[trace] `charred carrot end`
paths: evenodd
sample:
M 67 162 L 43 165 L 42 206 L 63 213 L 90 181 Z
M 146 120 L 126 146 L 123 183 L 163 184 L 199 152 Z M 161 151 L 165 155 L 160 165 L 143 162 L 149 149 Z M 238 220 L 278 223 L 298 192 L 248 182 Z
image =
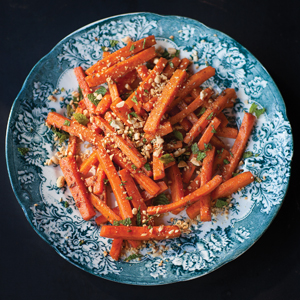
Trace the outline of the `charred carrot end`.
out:
M 93 74 L 86 77 L 86 82 L 88 83 L 89 87 L 93 87 L 101 84 L 106 82 L 107 78 L 111 78 L 114 82 L 117 78 L 121 77 L 135 69 L 139 65 L 144 63 L 156 56 L 155 47 L 150 48 L 145 50 L 131 57 L 126 60 L 120 62 L 104 70 L 99 73 Z
M 149 240 L 153 239 L 156 240 L 160 240 L 179 237 L 181 233 L 178 227 L 174 225 L 168 226 L 160 225 L 162 226 L 154 226 L 151 228 L 146 227 L 128 226 L 102 226 L 100 233 L 100 236 L 108 238 L 130 239 L 131 240 Z
M 69 187 L 71 193 L 73 197 L 81 215 L 84 220 L 89 220 L 95 216 L 95 212 L 91 203 L 89 199 L 87 191 L 82 180 L 81 181 L 81 176 L 78 170 L 75 159 L 74 157 L 65 157 L 59 161 L 60 165 L 66 181 Z

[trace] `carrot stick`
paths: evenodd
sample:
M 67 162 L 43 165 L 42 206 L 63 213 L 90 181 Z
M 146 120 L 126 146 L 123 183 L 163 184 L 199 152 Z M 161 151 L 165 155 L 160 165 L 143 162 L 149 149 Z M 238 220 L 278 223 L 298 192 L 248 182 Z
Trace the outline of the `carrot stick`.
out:
M 184 57 L 181 61 L 181 62 L 178 68 L 182 70 L 186 70 L 189 66 L 191 63 L 191 61 L 189 59 L 185 58 Z
M 178 164 L 175 164 L 169 168 L 167 173 L 169 182 L 171 182 L 169 187 L 171 191 L 171 198 L 173 203 L 178 201 L 182 198 L 184 197 L 183 183 L 182 180 L 180 171 L 177 165 Z M 180 213 L 183 209 L 184 208 L 180 208 L 173 211 L 172 212 L 173 214 L 177 214 Z
M 195 98 L 191 96 L 188 96 L 184 98 L 184 102 L 187 104 L 191 104 L 195 99 Z
M 138 74 L 138 76 L 142 79 L 140 80 L 145 80 L 149 74 L 149 70 L 146 65 L 141 65 L 137 67 L 136 70 Z
M 200 133 L 207 125 L 212 118 L 224 109 L 225 106 L 229 99 L 236 97 L 236 94 L 234 89 L 225 89 L 219 96 L 212 105 L 211 109 L 207 109 L 204 113 L 199 119 L 197 123 L 194 124 L 192 128 L 187 134 L 184 139 L 184 143 L 191 144 L 192 142 Z
M 142 173 L 132 173 L 133 178 L 137 181 L 137 183 L 143 187 L 146 191 L 152 195 L 156 195 L 160 190 L 160 186 L 156 183 L 150 178 L 146 175 Z
M 101 225 L 107 223 L 108 221 L 108 219 L 103 215 L 101 215 L 95 219 L 95 221 L 97 225 Z M 113 208 L 112 211 L 117 215 L 120 217 L 119 207 L 117 206 Z
M 232 173 L 234 172 L 237 167 L 240 160 L 244 151 L 248 140 L 255 122 L 256 118 L 253 114 L 245 113 L 238 135 L 232 148 L 231 149 L 232 156 L 229 156 L 229 164 L 225 165 L 222 174 L 223 180 L 226 181 L 232 177 Z
M 190 112 L 186 117 L 192 124 L 196 123 L 198 120 L 197 116 L 192 112 Z M 182 111 L 186 110 L 188 107 L 188 106 L 184 101 L 180 101 L 177 107 Z
M 221 123 L 219 128 L 223 128 L 227 126 L 229 122 L 225 115 L 221 112 L 218 114 L 218 118 L 220 119 Z
M 147 133 L 154 134 L 158 130 L 160 121 L 162 117 L 168 108 L 168 107 L 175 97 L 182 83 L 186 77 L 186 72 L 181 70 L 177 69 L 174 73 L 170 80 L 162 92 L 162 93 L 157 104 L 151 112 L 146 122 L 144 127 L 144 131 Z
M 212 91 L 209 87 L 205 91 L 205 95 L 206 96 L 202 97 L 199 95 L 192 103 L 179 113 L 171 118 L 170 121 L 172 125 L 175 124 L 187 116 L 198 108 L 202 105 L 205 99 L 209 99 L 211 96 L 213 92 Z M 198 121 L 198 118 L 197 119 Z
M 102 146 L 98 146 L 97 150 L 96 150 L 98 157 L 99 162 L 103 170 L 104 170 L 109 181 L 117 201 L 122 219 L 131 218 L 133 217 L 130 204 L 126 198 L 126 193 L 122 185 L 121 186 L 121 181 L 113 164 L 104 148 Z
M 131 112 L 131 110 L 127 105 L 125 101 L 122 101 L 119 97 L 119 100 L 114 101 L 111 105 L 110 107 L 112 111 L 116 114 L 117 117 L 121 119 L 123 123 L 129 126 L 132 126 L 131 122 L 130 124 L 129 122 L 129 118 L 128 116 Z M 107 121 L 106 117 L 105 118 Z M 113 119 L 115 119 L 114 117 Z
M 122 249 L 123 239 L 113 239 L 113 240 L 110 252 L 109 253 L 113 260 L 118 261 L 121 254 Z
M 132 70 L 132 71 L 128 73 L 122 77 L 118 78 L 117 80 L 117 84 L 118 90 L 120 95 L 124 94 L 124 93 L 129 91 L 131 87 L 130 86 L 136 79 L 137 78 L 137 74 L 136 70 Z M 129 89 L 128 87 L 129 85 Z
M 75 159 L 74 157 L 66 157 L 61 159 L 60 159 L 59 163 L 71 193 L 73 197 L 81 215 L 84 220 L 89 220 L 95 216 L 95 212 L 91 203 L 89 199 L 87 191 L 82 180 L 81 181 L 81 176 L 78 170 Z
M 105 173 L 102 169 L 98 167 L 96 175 L 97 177 L 96 181 L 93 187 L 93 193 L 97 195 L 98 195 L 102 194 L 104 187 L 104 180 L 106 177 Z
M 180 124 L 187 133 L 192 127 L 192 123 L 188 120 L 186 118 L 184 119 L 180 122 Z
M 147 38 L 139 40 L 133 43 L 128 43 L 128 45 L 122 48 L 107 56 L 98 62 L 88 69 L 86 70 L 86 74 L 90 75 L 94 73 L 98 73 L 100 71 L 105 68 L 110 67 L 118 63 L 121 59 L 137 53 L 152 46 L 156 43 L 155 38 L 153 35 L 152 36 L 148 36 Z M 146 40 L 145 42 L 143 41 Z M 129 50 L 132 49 L 131 51 Z
M 236 128 L 228 127 L 221 127 L 221 128 L 219 127 L 216 133 L 216 135 L 220 137 L 224 137 L 229 138 L 236 139 L 236 138 L 238 134 L 238 130 Z
M 197 158 L 197 154 L 194 154 L 192 153 L 189 158 L 188 165 L 188 166 L 184 168 L 184 170 L 182 174 L 182 178 L 183 182 L 187 184 L 188 183 L 190 182 L 191 178 L 192 177 L 194 172 L 196 168 L 196 165 L 191 161 Z
M 154 139 L 156 135 L 163 136 L 164 136 L 174 131 L 173 130 L 173 129 L 170 122 L 169 121 L 165 121 L 165 122 L 160 124 L 155 136 L 154 134 L 145 133 L 144 137 L 148 142 Z
M 179 237 L 181 233 L 178 227 L 174 225 L 168 226 L 154 226 L 151 228 L 146 227 L 128 226 L 109 226 L 105 225 L 101 227 L 100 236 L 108 238 L 116 238 L 136 240 L 148 240 L 152 239 L 156 240 L 160 240 Z
M 158 62 L 155 66 L 150 72 L 146 79 L 142 81 L 136 91 L 131 94 L 126 101 L 127 106 L 130 108 L 134 106 L 135 102 L 146 102 L 144 98 L 148 99 L 149 100 L 150 89 L 152 88 L 152 84 L 157 76 L 162 73 L 163 70 L 167 63 L 167 60 L 164 58 L 160 58 Z
M 102 133 L 102 131 L 99 127 L 92 123 L 88 123 L 87 126 L 90 130 L 96 132 L 98 134 Z
M 191 219 L 195 218 L 200 212 L 200 220 L 203 222 L 212 220 L 211 219 L 211 197 L 208 193 L 208 195 L 201 197 L 198 201 L 194 203 L 189 207 L 187 208 L 186 212 Z M 206 157 L 204 158 L 202 167 L 200 175 L 201 186 L 205 185 L 205 184 L 211 180 L 212 176 L 213 164 L 215 153 L 215 149 L 213 146 L 213 148 L 206 152 Z
M 74 72 L 79 85 L 82 91 L 83 96 L 85 97 L 89 94 L 91 93 L 90 87 L 88 85 L 85 80 L 86 75 L 81 66 L 74 68 Z
M 210 142 L 211 138 L 214 134 L 214 133 L 220 124 L 221 121 L 220 121 L 216 116 L 210 123 L 204 132 L 198 143 L 198 146 L 199 150 L 203 151 L 205 148 L 205 144 L 207 144 Z
M 147 209 L 147 207 L 132 177 L 130 173 L 127 169 L 122 169 L 124 170 L 119 171 L 122 181 L 127 192 L 127 193 L 131 199 L 130 200 L 134 208 L 139 209 L 140 209 L 141 213 L 141 220 L 147 219 L 147 215 L 145 213 Z
M 119 94 L 117 86 L 117 84 L 110 79 L 107 80 L 108 87 L 110 94 L 112 102 L 113 102 L 119 99 Z
M 172 109 L 174 107 L 183 99 L 196 87 L 200 85 L 204 82 L 211 77 L 215 75 L 215 69 L 209 66 L 192 75 L 182 87 L 178 93 L 177 97 L 171 104 L 168 108 L 168 111 Z
M 234 177 L 228 180 L 223 183 L 212 192 L 212 200 L 215 200 L 221 198 L 227 197 L 238 191 L 240 189 L 253 182 L 254 181 L 254 177 L 252 173 L 250 172 L 243 172 L 245 173 L 241 173 Z
M 77 140 L 76 136 L 70 136 L 69 139 L 68 143 L 67 156 L 75 156 L 76 154 L 77 144 Z
M 219 170 L 220 171 L 222 171 L 224 163 L 224 160 L 228 158 L 230 154 L 229 151 L 223 148 L 221 149 L 223 150 L 218 150 L 219 152 L 215 157 L 213 167 L 213 173 L 215 173 Z
M 185 196 L 193 192 L 199 188 L 201 184 L 201 173 L 199 173 L 195 178 L 189 185 L 185 191 Z
M 194 99 L 198 97 L 200 94 L 202 90 L 200 87 L 194 87 L 196 88 L 192 89 L 190 93 L 191 95 Z
M 110 126 L 108 122 L 100 117 L 94 117 L 94 121 L 96 125 L 100 127 L 104 132 L 108 134 L 109 133 L 112 139 L 115 143 L 121 150 L 132 162 L 137 168 L 140 168 L 146 163 L 146 159 L 140 154 L 136 148 L 131 145 L 125 140 L 120 136 L 115 134 L 114 128 Z
M 157 194 L 153 195 L 152 195 L 146 191 L 142 191 L 141 194 L 144 200 L 144 202 L 148 201 L 154 198 L 165 191 L 168 190 L 168 187 L 164 181 L 159 181 L 158 183 L 157 181 L 157 185 L 158 185 L 160 189 Z
M 107 69 L 103 70 L 98 73 L 90 75 L 86 77 L 86 81 L 90 87 L 92 87 L 105 83 L 107 78 L 111 78 L 114 82 L 117 78 L 121 77 L 135 69 L 137 66 L 146 62 L 152 58 L 156 56 L 155 48 L 151 46 L 151 48 L 145 50 L 131 57 L 126 60 L 120 62 Z
M 143 109 L 144 109 L 148 112 L 150 112 L 153 108 L 155 104 L 158 99 L 158 98 L 159 97 L 155 96 L 153 97 L 147 102 L 143 104 Z
M 107 57 L 111 54 L 109 51 L 103 51 L 102 55 L 102 59 L 106 58 Z
M 159 157 L 153 155 L 153 178 L 154 180 L 158 180 L 163 178 L 165 177 L 164 164 L 159 158 L 163 155 L 161 153 Z
M 87 175 L 92 166 L 96 165 L 98 163 L 98 159 L 96 151 L 93 151 L 91 155 L 86 159 L 84 160 L 80 166 L 79 171 L 81 173 L 84 175 Z
M 163 73 L 168 79 L 170 79 L 175 71 L 179 65 L 181 61 L 178 57 L 175 56 L 167 65 L 164 70 Z
M 223 141 L 222 142 L 219 138 L 214 135 L 213 135 L 210 141 L 211 145 L 215 147 L 215 148 L 220 150 L 221 149 L 225 149 L 226 147 L 226 146 Z
M 152 177 L 153 176 L 153 172 L 151 168 L 151 170 L 147 170 L 144 165 L 142 168 L 142 170 L 148 177 Z
M 204 185 L 192 193 L 186 196 L 180 200 L 176 202 L 165 205 L 151 206 L 148 207 L 147 212 L 150 215 L 159 214 L 169 212 L 195 202 L 200 199 L 200 197 L 204 196 L 210 193 L 218 186 L 219 186 L 222 181 L 222 177 L 218 175 L 217 174 L 214 178 Z
M 105 112 L 109 109 L 112 102 L 111 97 L 109 94 L 106 94 L 101 100 L 98 104 L 96 109 L 95 112 L 96 114 L 100 114 L 101 115 L 105 114 Z

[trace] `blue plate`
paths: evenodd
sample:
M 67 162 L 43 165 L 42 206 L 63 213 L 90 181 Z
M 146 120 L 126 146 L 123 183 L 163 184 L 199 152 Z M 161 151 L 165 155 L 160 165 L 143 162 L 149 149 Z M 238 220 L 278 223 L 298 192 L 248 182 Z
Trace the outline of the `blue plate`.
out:
M 139 285 L 158 285 L 188 280 L 202 276 L 233 260 L 252 246 L 268 227 L 280 208 L 288 186 L 293 148 L 291 128 L 286 115 L 285 105 L 280 93 L 269 74 L 253 55 L 233 39 L 194 20 L 176 16 L 162 16 L 150 13 L 135 13 L 107 18 L 88 25 L 76 31 L 65 38 L 34 66 L 13 104 L 7 129 L 6 144 L 6 156 L 9 175 L 14 192 L 29 222 L 39 235 L 67 260 L 83 270 L 103 278 L 123 283 Z M 234 116 L 239 127 L 244 111 L 248 111 L 252 103 L 256 103 L 259 109 L 263 107 L 267 110 L 258 120 L 246 150 L 253 152 L 253 156 L 246 158 L 242 169 L 251 171 L 257 178 L 255 182 L 233 195 L 232 206 L 228 213 L 215 215 L 211 223 L 190 222 L 190 228 L 180 238 L 157 243 L 155 251 L 148 246 L 142 250 L 143 257 L 126 263 L 123 259 L 117 262 L 104 254 L 110 250 L 111 240 L 100 237 L 98 227 L 93 220 L 88 222 L 82 220 L 70 194 L 67 189 L 57 189 L 56 178 L 62 174 L 57 165 L 47 166 L 43 164 L 58 150 L 53 141 L 53 134 L 44 124 L 45 119 L 50 110 L 65 114 L 65 106 L 72 100 L 71 92 L 78 87 L 72 69 L 80 65 L 85 68 L 90 66 L 102 57 L 101 45 L 111 48 L 110 39 L 119 41 L 112 51 L 124 46 L 121 39 L 129 35 L 134 41 L 150 35 L 156 35 L 159 46 L 180 49 L 180 56 L 194 59 L 195 71 L 202 69 L 208 64 L 216 68 L 216 76 L 205 83 L 204 87 L 211 86 L 220 91 L 227 87 L 235 88 L 238 98 L 234 108 L 225 112 L 229 116 Z M 164 217 L 167 224 L 184 221 L 186 216 L 183 211 L 180 215 L 169 215 Z M 64 97 L 63 101 L 52 102 L 47 99 L 58 88 L 57 98 Z M 29 148 L 29 152 L 23 156 L 18 152 L 18 148 Z M 70 204 L 67 208 L 64 204 L 65 200 Z

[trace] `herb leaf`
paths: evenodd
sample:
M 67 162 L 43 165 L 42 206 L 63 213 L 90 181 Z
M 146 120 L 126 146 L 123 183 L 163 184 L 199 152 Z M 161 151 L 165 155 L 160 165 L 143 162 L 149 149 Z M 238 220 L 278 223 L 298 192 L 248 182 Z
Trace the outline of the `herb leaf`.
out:
M 135 170 L 138 168 L 133 164 L 132 163 L 131 167 L 134 171 Z
M 230 163 L 227 159 L 224 159 L 223 161 L 224 165 L 226 165 Z
M 125 261 L 127 261 L 127 262 L 132 260 L 135 259 L 143 257 L 143 255 L 139 254 L 132 254 L 126 258 Z
M 113 223 L 114 226 L 120 226 L 121 224 L 125 226 L 129 226 L 132 225 L 131 219 L 130 218 L 126 218 L 126 219 L 118 221 L 114 220 Z
M 263 114 L 266 110 L 267 109 L 263 108 L 261 109 L 256 109 L 255 114 L 258 119 L 259 117 L 259 116 Z
M 175 158 L 170 154 L 166 154 L 162 155 L 159 159 L 161 161 L 165 164 L 171 163 L 171 162 L 175 161 Z
M 207 108 L 203 107 L 201 109 L 197 114 L 197 116 L 199 116 L 203 114 L 206 110 L 206 109 Z
M 70 121 L 69 120 L 65 120 L 63 124 L 63 125 L 68 126 L 70 126 Z
M 221 199 L 217 199 L 215 206 L 218 208 L 221 208 L 225 206 L 229 206 L 228 205 L 227 201 L 225 201 Z
M 136 225 L 138 226 L 142 226 L 141 213 L 141 208 L 140 205 L 137 212 Z
M 248 158 L 253 156 L 253 152 L 251 151 L 246 151 L 245 153 L 244 151 L 243 158 Z
M 208 120 L 211 120 L 213 116 L 213 112 L 211 113 L 210 114 L 206 119 Z
M 65 141 L 65 140 L 69 138 L 69 134 L 67 132 L 63 131 L 61 131 L 53 127 L 52 130 L 52 131 L 59 139 L 59 143 L 61 143 Z
M 94 92 L 97 94 L 101 94 L 103 96 L 106 94 L 107 90 L 104 86 L 102 86 Z
M 254 103 L 253 102 L 249 110 L 249 113 L 254 113 L 257 108 L 258 105 Z
M 126 200 L 132 200 L 133 199 L 132 196 L 128 196 L 127 195 Z
M 130 116 L 132 116 L 136 118 L 138 117 L 136 113 L 135 112 L 131 112 L 128 114 L 128 118 L 130 121 Z
M 133 51 L 135 48 L 134 44 L 132 44 L 129 50 L 129 51 Z
M 115 47 L 119 42 L 118 40 L 109 40 L 110 44 L 111 47 Z
M 174 66 L 173 62 L 170 61 L 169 64 L 171 68 L 174 68 Z
M 143 50 L 145 48 L 146 40 L 145 38 L 143 41 Z
M 192 153 L 194 154 L 198 154 L 200 151 L 198 147 L 197 143 L 193 143 L 195 144 L 192 144 L 191 149 Z
M 165 194 L 161 194 L 159 195 L 152 200 L 152 204 L 153 206 L 162 205 L 169 204 L 170 202 Z
M 100 100 L 97 100 L 95 96 L 93 95 L 95 94 L 90 93 L 92 94 L 88 94 L 87 96 L 90 102 L 96 106 L 99 104 Z
M 87 125 L 89 121 L 87 117 L 84 115 L 80 113 L 74 113 L 73 115 L 76 121 L 81 124 L 83 125 Z
M 133 96 L 131 100 L 133 101 L 131 102 L 135 102 L 133 103 L 138 104 L 137 97 L 135 96 Z
M 151 168 L 149 163 L 146 163 L 144 166 L 147 171 L 151 171 Z
M 181 141 L 183 141 L 183 136 L 181 132 L 176 130 L 174 130 L 173 133 L 176 138 Z
M 16 149 L 18 150 L 20 154 L 24 156 L 25 155 L 29 152 L 29 148 L 25 148 L 24 146 L 24 148 L 20 147 Z
M 201 161 L 206 157 L 206 153 L 203 151 L 199 151 L 199 152 L 196 159 L 197 161 Z

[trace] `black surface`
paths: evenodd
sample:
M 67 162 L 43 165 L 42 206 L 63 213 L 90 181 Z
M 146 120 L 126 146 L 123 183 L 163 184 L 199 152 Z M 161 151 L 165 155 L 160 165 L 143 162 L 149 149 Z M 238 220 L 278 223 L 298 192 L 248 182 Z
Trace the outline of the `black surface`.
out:
M 299 187 L 297 169 L 297 137 L 299 114 L 296 110 L 299 102 L 299 71 L 300 67 L 299 22 L 300 11 L 298 1 L 232 1 L 228 0 L 186 1 L 79 1 L 75 3 L 69 0 L 45 2 L 41 1 L 26 1 L 2 0 L 0 14 L 1 102 L 0 117 L 1 127 L 1 191 L 0 230 L 1 234 L 0 261 L 0 299 L 152 299 L 273 299 L 300 299 L 300 262 L 299 258 L 300 246 L 299 229 L 300 222 Z M 157 287 L 136 287 L 111 282 L 91 275 L 75 267 L 63 259 L 45 242 L 36 234 L 27 221 L 12 191 L 7 174 L 4 153 L 6 124 L 11 106 L 31 68 L 63 38 L 75 30 L 89 23 L 113 15 L 137 11 L 147 11 L 161 14 L 180 15 L 196 19 L 211 27 L 224 32 L 239 42 L 255 55 L 269 72 L 278 86 L 286 103 L 288 116 L 292 124 L 295 142 L 295 156 L 292 167 L 292 175 L 289 189 L 281 210 L 267 231 L 257 243 L 239 258 L 207 276 L 187 282 Z

